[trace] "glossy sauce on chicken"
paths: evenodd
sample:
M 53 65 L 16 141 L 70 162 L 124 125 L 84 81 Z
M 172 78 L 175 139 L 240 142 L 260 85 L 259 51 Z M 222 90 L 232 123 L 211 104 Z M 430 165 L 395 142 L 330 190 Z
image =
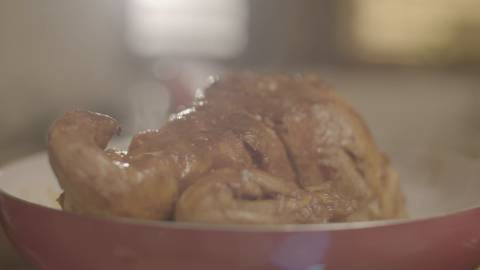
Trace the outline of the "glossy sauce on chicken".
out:
M 314 223 L 392 218 L 405 215 L 403 198 L 396 175 L 385 156 L 378 150 L 366 125 L 357 113 L 317 77 L 297 75 L 259 75 L 251 73 L 230 74 L 199 94 L 194 106 L 176 115 L 162 129 L 144 131 L 135 136 L 126 152 L 105 150 L 109 139 L 119 131 L 119 126 L 114 119 L 104 115 L 80 111 L 70 112 L 55 122 L 49 132 L 49 155 L 52 166 L 64 191 L 61 202 L 64 209 L 75 212 L 105 216 L 119 216 L 150 219 L 213 223 L 262 224 Z

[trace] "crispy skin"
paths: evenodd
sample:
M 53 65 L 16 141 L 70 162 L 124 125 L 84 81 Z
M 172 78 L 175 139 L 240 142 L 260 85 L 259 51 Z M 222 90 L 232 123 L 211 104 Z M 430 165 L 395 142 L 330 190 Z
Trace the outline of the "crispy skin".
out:
M 134 137 L 126 153 L 105 149 L 111 137 L 120 130 L 116 121 L 105 115 L 78 111 L 69 113 L 54 123 L 49 133 L 49 153 L 52 166 L 64 191 L 62 208 L 75 212 L 106 216 L 119 216 L 163 220 L 173 219 L 190 222 L 267 224 L 282 223 L 319 223 L 335 221 L 365 220 L 400 217 L 404 214 L 404 203 L 395 172 L 377 148 L 365 124 L 354 110 L 315 76 L 260 75 L 242 73 L 229 75 L 206 90 L 203 97 L 197 100 L 195 106 L 180 113 L 161 129 L 142 132 Z
M 115 120 L 107 116 L 88 112 L 77 111 L 68 113 L 56 122 L 50 130 L 48 143 L 50 162 L 60 184 L 64 191 L 62 202 L 63 208 L 74 212 L 105 216 L 120 216 L 159 219 L 166 219 L 171 215 L 174 199 L 177 195 L 178 185 L 175 179 L 175 163 L 171 158 L 160 155 L 146 155 L 142 161 L 132 160 L 128 157 L 114 151 L 103 151 L 111 137 L 119 132 L 119 127 Z
M 116 121 L 107 116 L 88 112 L 77 111 L 68 113 L 53 124 L 49 134 L 49 153 L 52 166 L 64 191 L 63 204 L 64 208 L 75 212 L 162 220 L 171 218 L 176 200 L 181 193 L 198 178 L 212 170 L 224 168 L 260 168 L 286 182 L 294 182 L 294 176 L 281 143 L 274 132 L 257 120 L 246 114 L 235 113 L 219 117 L 213 116 L 211 112 L 202 111 L 179 116 L 162 129 L 145 131 L 134 137 L 127 153 L 122 154 L 111 150 L 103 151 L 110 139 L 119 129 Z
M 281 179 L 256 169 L 235 170 L 227 168 L 209 173 L 200 179 L 183 193 L 176 208 L 176 220 L 186 222 L 197 222 L 222 224 L 226 223 L 247 224 L 283 224 L 306 223 L 324 223 L 331 217 L 327 206 L 334 206 L 335 202 L 329 201 L 299 188 L 291 182 L 286 182 Z
M 334 195 L 346 201 L 343 205 L 351 204 L 345 209 L 339 209 L 332 219 L 336 221 L 377 219 L 399 217 L 405 214 L 403 198 L 396 175 L 383 154 L 377 149 L 370 132 L 365 123 L 352 107 L 337 95 L 323 82 L 317 76 L 309 75 L 304 76 L 270 75 L 259 76 L 252 73 L 245 73 L 241 75 L 231 75 L 213 85 L 205 93 L 205 102 L 221 111 L 247 111 L 261 119 L 277 133 L 290 157 L 292 166 L 297 175 L 298 184 L 306 190 Z

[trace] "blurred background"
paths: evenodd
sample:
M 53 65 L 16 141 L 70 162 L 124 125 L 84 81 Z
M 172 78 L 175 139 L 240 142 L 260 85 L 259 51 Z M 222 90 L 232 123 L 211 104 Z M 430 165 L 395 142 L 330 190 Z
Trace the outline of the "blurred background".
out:
M 50 123 L 64 111 L 76 108 L 93 110 L 113 115 L 121 121 L 127 136 L 141 129 L 160 127 L 168 115 L 168 104 L 183 97 L 177 93 L 192 93 L 196 88 L 205 86 L 209 75 L 222 73 L 228 70 L 249 69 L 264 71 L 316 71 L 351 101 L 365 117 L 381 147 L 392 156 L 403 177 L 425 177 L 436 178 L 454 173 L 451 163 L 477 160 L 480 155 L 480 53 L 480 2 L 475 0 L 357 0 L 264 0 L 260 1 L 230 0 L 104 0 L 63 1 L 0 0 L 0 165 L 45 149 L 45 134 Z M 16 256 L 4 236 L 0 234 L 0 269 L 28 269 Z M 432 167 L 441 170 L 441 174 L 427 175 L 419 168 Z

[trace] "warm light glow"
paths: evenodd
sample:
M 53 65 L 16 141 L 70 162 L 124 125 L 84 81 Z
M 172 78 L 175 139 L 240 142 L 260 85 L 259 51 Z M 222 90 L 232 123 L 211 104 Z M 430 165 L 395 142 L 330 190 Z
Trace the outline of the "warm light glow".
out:
M 353 1 L 355 11 L 352 23 L 354 49 L 358 50 L 360 55 L 368 60 L 390 61 L 402 63 L 429 62 L 441 61 L 447 51 L 454 56 L 468 58 L 476 57 L 480 58 L 480 52 L 478 48 L 480 44 L 479 30 L 480 26 L 480 17 L 478 13 L 480 9 L 480 2 L 475 0 L 460 0 L 456 1 L 444 0 L 406 0 L 402 1 L 392 0 L 377 1 L 373 0 Z

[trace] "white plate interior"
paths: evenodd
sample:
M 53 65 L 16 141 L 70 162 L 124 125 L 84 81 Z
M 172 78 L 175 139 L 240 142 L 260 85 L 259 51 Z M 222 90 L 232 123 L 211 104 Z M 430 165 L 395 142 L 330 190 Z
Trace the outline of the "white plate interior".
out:
M 61 192 L 61 190 L 57 182 L 54 174 L 50 167 L 47 154 L 45 153 L 38 153 L 8 165 L 2 169 L 0 169 L 0 189 L 1 189 L 9 194 L 30 202 L 53 208 L 60 209 L 60 207 L 56 200 Z

